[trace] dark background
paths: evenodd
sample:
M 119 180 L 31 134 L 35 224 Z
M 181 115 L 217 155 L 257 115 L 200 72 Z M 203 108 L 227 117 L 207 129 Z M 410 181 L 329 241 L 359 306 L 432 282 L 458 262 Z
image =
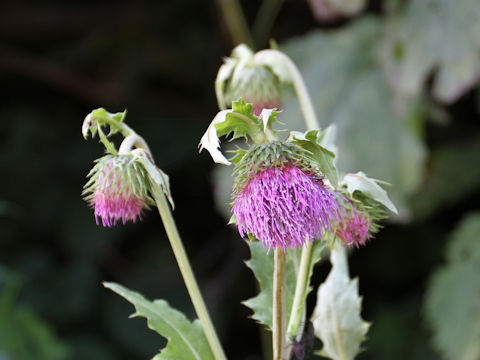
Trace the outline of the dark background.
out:
M 232 359 L 261 359 L 260 328 L 247 316 L 251 313 L 239 302 L 255 295 L 256 283 L 251 273 L 243 263 L 249 256 L 247 247 L 217 211 L 213 196 L 212 170 L 215 166 L 206 152 L 198 155 L 197 143 L 217 111 L 213 84 L 218 68 L 233 46 L 217 3 L 194 1 L 139 1 L 135 2 L 53 1 L 5 1 L 0 4 L 0 258 L 1 291 L 14 293 L 10 307 L 0 320 L 4 324 L 19 324 L 11 315 L 20 309 L 28 309 L 43 327 L 38 333 L 55 334 L 45 347 L 57 355 L 41 355 L 27 327 L 13 326 L 1 332 L 6 359 L 146 359 L 157 353 L 164 343 L 160 336 L 147 329 L 144 319 L 127 319 L 134 307 L 102 286 L 101 281 L 116 281 L 151 298 L 163 298 L 192 318 L 194 314 L 158 215 L 155 210 L 145 213 L 142 223 L 106 228 L 96 226 L 93 214 L 80 195 L 93 160 L 103 154 L 103 146 L 96 140 L 84 141 L 80 131 L 83 118 L 93 109 L 103 107 L 113 112 L 128 109 L 127 122 L 149 142 L 158 166 L 169 174 L 176 207 L 174 215 L 228 357 Z M 363 317 L 373 323 L 362 359 L 436 359 L 421 312 L 425 288 L 433 269 L 443 262 L 444 245 L 450 233 L 466 212 L 477 208 L 480 200 L 480 180 L 475 177 L 469 191 L 425 214 L 413 214 L 410 221 L 387 223 L 374 240 L 351 256 L 351 274 L 360 278 L 360 292 L 364 297 Z M 479 142 L 478 92 L 474 87 L 453 103 L 441 107 L 453 120 L 445 126 L 426 121 L 423 140 L 429 151 L 421 187 L 408 198 L 412 203 L 419 202 L 425 190 L 464 175 L 443 171 L 441 179 L 430 176 L 431 156 L 446 144 L 458 150 L 467 138 Z M 317 23 L 305 1 L 285 1 L 271 33 L 279 43 L 314 29 L 333 31 L 348 24 L 346 19 Z M 362 15 L 382 16 L 382 2 L 371 1 Z M 317 287 L 328 272 L 329 264 L 322 264 L 315 269 L 314 283 Z M 257 10 L 256 2 L 245 1 L 246 19 L 253 18 Z M 31 353 L 24 355 L 12 343 L 27 341 Z M 478 168 L 478 157 L 472 156 L 462 169 Z

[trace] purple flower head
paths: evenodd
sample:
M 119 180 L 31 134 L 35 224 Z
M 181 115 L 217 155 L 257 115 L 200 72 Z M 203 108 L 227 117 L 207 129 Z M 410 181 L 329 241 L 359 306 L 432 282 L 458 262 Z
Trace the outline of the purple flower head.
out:
M 336 193 L 326 187 L 321 179 L 312 172 L 296 164 L 286 156 L 281 156 L 275 161 L 266 161 L 270 166 L 262 167 L 257 171 L 250 174 L 245 180 L 237 181 L 232 210 L 235 216 L 240 236 L 251 235 L 262 242 L 263 246 L 270 248 L 294 248 L 303 246 L 307 240 L 312 242 L 315 238 L 319 239 L 341 218 L 342 208 L 336 199 Z
M 370 232 L 370 220 L 367 214 L 362 214 L 353 209 L 348 212 L 346 216 L 342 217 L 338 225 L 336 232 L 336 236 L 343 240 L 346 245 L 358 247 L 365 244 L 368 240 L 372 238 L 372 234 Z
M 148 207 L 147 203 L 151 201 L 148 195 L 149 187 L 148 177 L 142 166 L 133 160 L 131 156 L 127 155 L 106 155 L 96 161 L 96 164 L 89 174 L 90 179 L 84 187 L 83 195 L 85 195 L 85 199 L 94 210 L 97 226 L 100 218 L 103 226 L 108 227 L 115 225 L 119 219 L 124 224 L 129 220 L 134 222 L 141 217 L 142 210 Z

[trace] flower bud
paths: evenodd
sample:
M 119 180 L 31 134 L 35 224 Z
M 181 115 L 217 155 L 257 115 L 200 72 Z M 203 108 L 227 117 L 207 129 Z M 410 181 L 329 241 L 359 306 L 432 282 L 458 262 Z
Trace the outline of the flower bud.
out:
M 281 102 L 281 89 L 282 85 L 278 76 L 272 70 L 269 66 L 255 61 L 255 56 L 245 45 L 241 45 L 232 51 L 232 57 L 226 59 L 224 64 L 219 70 L 215 84 L 217 96 L 220 108 L 224 109 L 231 106 L 232 102 L 242 98 L 248 103 L 253 104 L 253 113 L 258 116 L 265 109 L 280 108 Z
M 346 245 L 358 247 L 365 244 L 372 236 L 370 230 L 371 226 L 371 222 L 369 217 L 367 213 L 363 213 L 354 209 L 346 212 L 346 215 L 342 217 L 337 227 L 336 232 L 336 236 L 341 239 Z
M 253 146 L 243 157 L 236 167 L 237 178 L 234 188 L 234 201 L 232 209 L 237 223 L 240 236 L 250 235 L 261 241 L 264 247 L 275 248 L 279 247 L 283 249 L 301 247 L 308 241 L 321 238 L 341 217 L 342 208 L 336 199 L 337 194 L 328 188 L 324 183 L 321 176 L 317 175 L 314 169 L 307 165 L 308 161 L 303 158 L 302 149 L 290 143 L 276 142 Z
M 91 206 L 94 210 L 97 225 L 99 225 L 99 218 L 101 218 L 102 225 L 108 227 L 115 225 L 119 219 L 125 224 L 128 220 L 135 222 L 141 216 L 142 210 L 149 208 L 147 204 L 152 202 L 149 193 L 150 185 L 147 173 L 143 166 L 130 155 L 108 155 L 96 160 L 96 163 L 88 175 L 90 178 L 85 186 L 82 194 L 84 198 Z

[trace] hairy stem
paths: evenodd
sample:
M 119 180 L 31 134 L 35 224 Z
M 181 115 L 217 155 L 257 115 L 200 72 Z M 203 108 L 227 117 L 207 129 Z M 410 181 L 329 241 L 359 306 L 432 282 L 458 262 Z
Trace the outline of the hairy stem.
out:
M 299 334 L 299 327 L 304 314 L 305 306 L 305 296 L 309 282 L 308 276 L 311 265 L 313 249 L 313 243 L 307 242 L 302 251 L 300 266 L 295 290 L 293 303 L 288 326 L 287 331 L 288 338 L 296 339 Z
M 273 291 L 273 312 L 272 310 L 273 318 L 272 334 L 273 350 L 273 360 L 283 360 L 284 338 L 284 313 L 285 305 L 284 301 L 285 277 L 285 252 L 280 248 L 276 248 L 274 255 L 274 268 Z
M 156 184 L 154 184 L 154 198 L 172 248 L 192 302 L 198 317 L 201 323 L 208 342 L 216 360 L 225 360 L 226 358 L 220 343 L 197 283 L 179 234 L 171 212 L 165 196 L 161 188 Z
M 293 61 L 285 54 L 277 50 L 270 49 L 266 50 L 262 50 L 255 55 L 255 59 L 259 61 L 264 57 L 269 57 L 272 55 L 282 60 L 282 65 L 287 67 L 289 79 L 293 84 L 307 128 L 310 130 L 317 129 L 320 127 L 315 113 L 312 101 L 305 83 L 299 70 Z
M 135 147 L 140 148 L 146 151 L 150 157 L 152 157 L 151 152 L 148 145 L 143 138 L 134 132 L 132 130 L 132 133 L 124 138 L 119 148 L 119 154 L 126 154 L 130 153 L 134 146 Z

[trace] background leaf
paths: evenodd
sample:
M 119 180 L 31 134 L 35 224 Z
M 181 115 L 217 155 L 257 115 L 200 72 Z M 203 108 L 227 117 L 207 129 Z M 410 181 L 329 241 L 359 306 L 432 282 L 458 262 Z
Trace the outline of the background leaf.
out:
M 68 348 L 60 342 L 48 324 L 35 313 L 32 309 L 18 304 L 17 301 L 20 288 L 19 278 L 9 275 L 0 268 L 0 359 L 25 360 L 33 359 L 40 360 L 60 360 L 67 359 L 69 355 Z
M 476 0 L 413 0 L 408 2 L 400 14 L 392 17 L 386 27 L 387 31 L 383 42 L 384 63 L 392 87 L 398 91 L 414 96 L 420 93 L 428 77 L 435 69 L 435 78 L 433 86 L 434 95 L 439 99 L 445 102 L 450 103 L 457 99 L 477 83 L 480 72 L 480 43 L 477 38 L 480 31 L 480 3 Z
M 388 88 L 382 73 L 377 52 L 378 40 L 381 33 L 380 23 L 372 18 L 365 18 L 335 32 L 330 33 L 315 31 L 305 36 L 287 42 L 283 48 L 293 59 L 299 67 L 310 91 L 318 118 L 322 127 L 335 123 L 337 127 L 337 167 L 340 173 L 363 171 L 370 176 L 391 183 L 392 187 L 389 192 L 401 215 L 407 215 L 407 196 L 417 189 L 420 184 L 425 156 L 425 150 L 422 143 L 409 127 L 408 122 L 396 116 L 393 111 Z M 305 129 L 296 100 L 291 100 L 285 107 L 285 111 L 281 114 L 280 121 L 287 123 L 291 129 Z
M 446 251 L 447 263 L 439 268 L 432 277 L 427 290 L 424 313 L 427 320 L 433 331 L 433 343 L 445 359 L 466 360 L 477 360 L 480 356 L 480 281 L 478 276 L 480 272 L 480 212 L 475 212 L 465 218 L 452 235 Z
M 198 360 L 214 359 L 200 323 L 198 320 L 191 322 L 180 312 L 170 307 L 166 301 L 162 300 L 157 300 L 150 302 L 138 293 L 129 290 L 120 285 L 113 283 L 104 283 L 105 287 L 110 289 L 125 298 L 135 306 L 136 312 L 131 316 L 141 316 L 147 318 L 149 328 L 157 332 L 161 335 L 169 340 L 166 347 L 161 350 L 160 354 L 156 355 L 154 359 L 169 359 L 188 360 L 193 359 Z

